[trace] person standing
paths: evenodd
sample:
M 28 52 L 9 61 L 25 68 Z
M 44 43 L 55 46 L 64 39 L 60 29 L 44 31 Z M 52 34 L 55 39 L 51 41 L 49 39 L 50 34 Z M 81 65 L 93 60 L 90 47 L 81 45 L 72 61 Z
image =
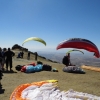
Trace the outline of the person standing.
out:
M 8 52 L 7 50 L 4 55 L 6 58 L 6 69 L 8 72 L 8 64 L 10 64 L 10 71 L 12 71 L 12 57 L 16 54 L 14 52 L 9 49 L 11 48 L 8 48 Z
M 0 63 L 2 67 L 2 58 L 3 60 L 2 52 L 2 48 L 0 46 L 0 58 L 1 60 Z
M 66 68 L 67 67 L 72 65 L 70 59 L 70 53 L 67 53 L 69 54 L 65 54 L 67 55 L 63 57 L 62 62 L 65 66 L 66 64 Z
M 28 52 L 28 56 L 27 59 L 30 60 L 30 52 Z
M 4 55 L 6 51 L 6 48 L 3 48 L 2 55 L 2 70 L 4 70 L 4 65 L 6 61 L 5 60 L 5 56 Z
M 37 52 L 35 52 L 35 59 L 37 62 L 37 56 L 38 56 Z
M 0 58 L 0 86 L 1 84 L 1 80 L 3 75 L 2 72 L 2 58 Z
M 24 52 L 22 50 L 21 54 L 21 58 L 23 58 Z
M 2 58 L 2 48 L 0 46 L 0 58 Z

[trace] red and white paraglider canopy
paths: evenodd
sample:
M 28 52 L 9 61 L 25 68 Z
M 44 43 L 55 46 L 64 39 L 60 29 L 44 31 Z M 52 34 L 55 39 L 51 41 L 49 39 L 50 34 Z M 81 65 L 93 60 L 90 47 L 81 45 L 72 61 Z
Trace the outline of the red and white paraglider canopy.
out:
M 92 42 L 86 39 L 78 38 L 72 38 L 70 39 L 62 41 L 60 44 L 59 43 L 56 49 L 59 50 L 57 49 L 66 48 L 71 48 L 84 49 L 90 52 L 94 52 L 94 57 L 95 55 L 98 59 L 100 56 L 100 54 L 98 49 L 96 45 Z

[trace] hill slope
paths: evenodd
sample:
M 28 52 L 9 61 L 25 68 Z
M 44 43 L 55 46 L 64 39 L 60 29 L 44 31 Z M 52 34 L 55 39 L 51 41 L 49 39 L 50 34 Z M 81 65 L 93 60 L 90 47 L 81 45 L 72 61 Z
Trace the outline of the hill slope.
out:
M 58 72 L 44 71 L 32 73 L 29 73 L 29 74 L 18 71 L 15 70 L 15 66 L 21 64 L 19 65 L 24 65 L 34 62 L 36 63 L 37 61 L 34 60 L 34 55 L 31 55 L 31 60 L 28 60 L 26 59 L 27 53 L 26 51 L 24 58 L 25 59 L 20 59 L 16 58 L 16 55 L 13 59 L 13 68 L 14 72 L 10 73 L 12 72 L 7 72 L 3 73 L 4 75 L 2 81 L 1 80 L 2 85 L 2 89 L 5 89 L 4 94 L 3 92 L 2 94 L 3 90 L 0 95 L 0 100 L 1 100 L 2 97 L 2 100 L 9 100 L 9 98 L 11 94 L 17 86 L 21 84 L 34 82 L 39 81 L 45 80 L 54 79 L 58 80 L 58 82 L 60 90 L 67 90 L 72 89 L 76 91 L 88 93 L 93 94 L 99 96 L 100 96 L 100 89 L 98 89 L 100 86 L 100 73 L 98 72 L 88 70 L 84 70 L 86 71 L 86 74 L 80 74 L 66 73 L 62 71 L 62 69 L 64 66 L 63 64 L 55 63 L 40 57 L 38 57 L 38 60 L 42 61 L 44 64 L 48 64 L 52 66 L 53 68 L 57 68 L 58 70 Z M 14 53 L 15 52 L 17 56 L 18 50 L 16 51 L 15 49 Z

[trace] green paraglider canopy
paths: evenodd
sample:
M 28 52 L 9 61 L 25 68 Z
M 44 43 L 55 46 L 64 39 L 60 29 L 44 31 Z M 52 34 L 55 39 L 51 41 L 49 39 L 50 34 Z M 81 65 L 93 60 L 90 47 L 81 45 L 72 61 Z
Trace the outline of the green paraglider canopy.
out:
M 24 41 L 22 44 L 23 47 L 24 43 L 28 42 L 29 41 L 33 41 L 31 40 L 37 41 L 43 43 L 46 47 L 46 43 L 43 39 L 36 37 L 32 37 L 28 38 L 25 40 Z
M 67 54 L 73 51 L 78 51 L 84 54 L 85 53 L 80 50 L 74 49 L 73 50 L 69 50 L 66 54 Z

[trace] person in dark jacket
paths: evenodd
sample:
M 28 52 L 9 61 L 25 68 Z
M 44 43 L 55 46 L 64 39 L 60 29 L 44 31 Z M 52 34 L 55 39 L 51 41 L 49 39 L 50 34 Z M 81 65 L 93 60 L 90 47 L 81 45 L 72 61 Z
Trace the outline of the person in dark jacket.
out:
M 21 58 L 21 52 L 19 52 L 17 58 Z
M 2 58 L 2 48 L 0 46 L 0 58 Z
M 2 52 L 2 48 L 0 46 L 0 60 L 1 58 L 0 63 L 1 65 L 0 66 L 2 66 L 2 61 L 3 57 Z
M 39 53 L 35 52 L 35 59 L 37 62 L 37 58 L 38 54 Z
M 28 54 L 27 59 L 30 60 L 30 52 L 28 52 Z
M 63 57 L 62 63 L 65 65 L 66 65 L 66 67 L 70 66 L 74 66 L 76 65 L 72 65 L 70 59 L 70 53 L 67 53 L 69 54 L 65 54 L 67 55 Z
M 14 52 L 9 49 L 11 48 L 8 48 L 8 52 L 7 50 L 4 55 L 5 55 L 6 59 L 6 69 L 8 72 L 8 64 L 10 64 L 10 71 L 12 71 L 12 57 L 16 54 Z
M 2 70 L 4 70 L 4 65 L 6 61 L 5 60 L 5 56 L 4 55 L 6 51 L 6 48 L 3 48 L 2 55 Z
M 21 58 L 23 58 L 24 52 L 22 50 L 21 54 Z
M 0 86 L 1 84 L 1 80 L 3 75 L 2 72 L 2 58 L 0 58 Z

